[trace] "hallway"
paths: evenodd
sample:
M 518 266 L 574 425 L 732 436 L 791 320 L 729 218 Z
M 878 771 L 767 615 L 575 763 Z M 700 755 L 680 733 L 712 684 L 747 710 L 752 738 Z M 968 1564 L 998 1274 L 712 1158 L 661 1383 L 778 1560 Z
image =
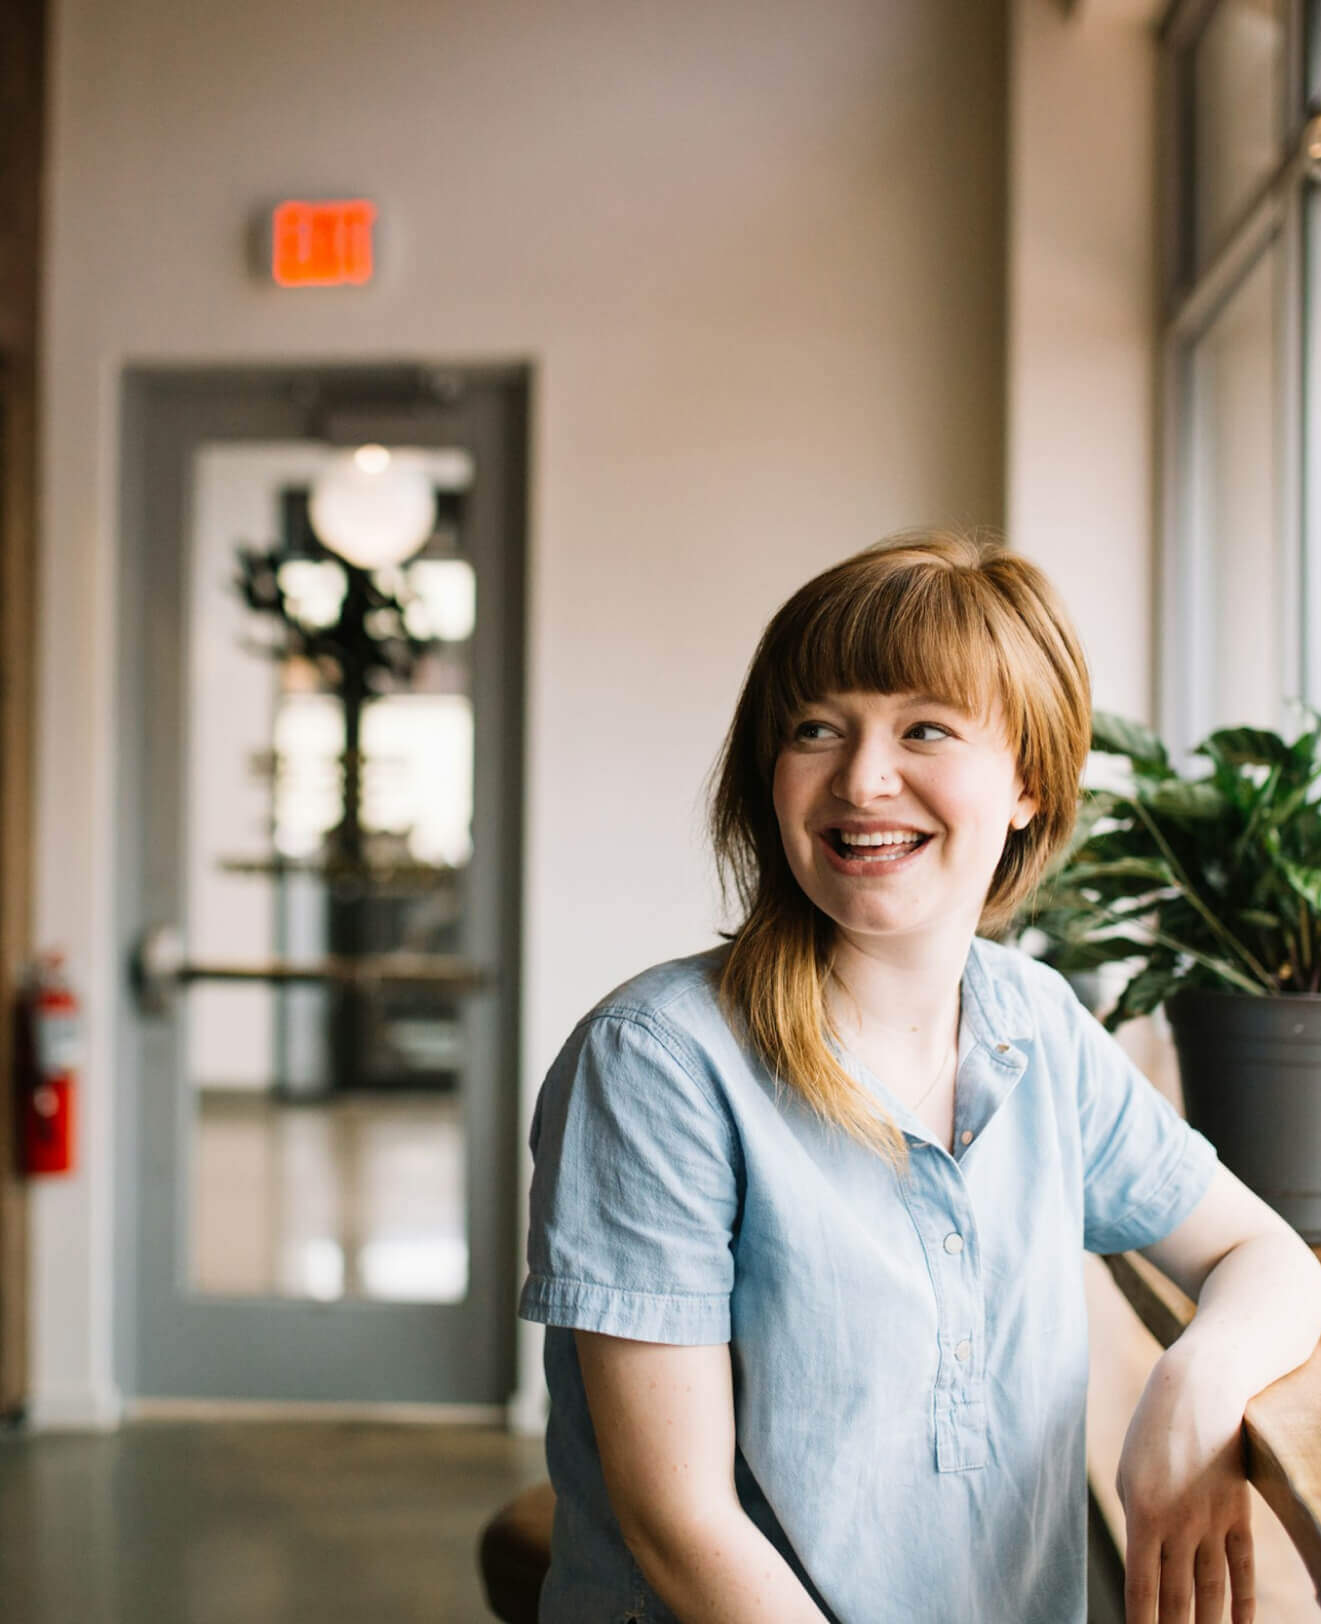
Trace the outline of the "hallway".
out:
M 542 1442 L 483 1427 L 254 1420 L 238 1422 L 136 1422 L 113 1434 L 0 1435 L 0 1615 L 11 1624 L 485 1624 L 487 1620 L 474 1558 L 478 1532 L 489 1514 L 526 1484 L 544 1476 Z

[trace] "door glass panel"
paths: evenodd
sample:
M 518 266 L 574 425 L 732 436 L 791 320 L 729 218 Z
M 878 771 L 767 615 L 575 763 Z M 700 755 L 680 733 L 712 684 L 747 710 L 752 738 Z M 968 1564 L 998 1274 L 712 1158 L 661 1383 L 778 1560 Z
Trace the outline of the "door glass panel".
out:
M 309 492 L 345 453 L 308 442 L 204 445 L 194 457 L 187 623 L 185 937 L 191 970 L 183 1028 L 189 1129 L 188 1286 L 203 1294 L 457 1302 L 468 1284 L 464 1106 L 469 1053 L 463 997 L 444 976 L 467 953 L 466 886 L 472 847 L 474 736 L 471 651 L 477 604 L 474 568 L 464 552 L 464 509 L 475 471 L 463 451 L 392 452 L 398 462 L 425 473 L 435 508 L 421 547 L 398 564 L 352 567 L 323 547 L 309 517 Z
M 1205 613 L 1200 664 L 1207 681 L 1205 728 L 1242 724 L 1279 726 L 1281 565 L 1277 548 L 1277 427 L 1273 285 L 1277 268 L 1274 250 L 1262 256 L 1201 337 L 1192 354 L 1192 478 L 1189 537 Z
M 1196 258 L 1199 266 L 1205 264 L 1280 160 L 1283 152 L 1282 116 L 1286 33 L 1283 0 L 1220 0 L 1193 49 L 1192 64 Z

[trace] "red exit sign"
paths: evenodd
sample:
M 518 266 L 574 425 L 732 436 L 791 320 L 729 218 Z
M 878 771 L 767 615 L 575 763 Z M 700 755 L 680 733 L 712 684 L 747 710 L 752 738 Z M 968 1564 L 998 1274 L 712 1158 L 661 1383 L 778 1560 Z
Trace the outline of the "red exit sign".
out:
M 355 285 L 367 284 L 373 275 L 373 227 L 377 212 L 374 204 L 364 199 L 326 201 L 285 201 L 274 209 L 272 219 L 272 272 L 275 282 L 283 287 Z

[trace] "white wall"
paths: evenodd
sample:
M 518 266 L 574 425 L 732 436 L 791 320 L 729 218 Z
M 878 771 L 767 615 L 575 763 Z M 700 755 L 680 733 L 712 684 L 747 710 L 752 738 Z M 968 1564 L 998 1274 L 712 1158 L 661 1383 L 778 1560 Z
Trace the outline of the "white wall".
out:
M 756 634 L 771 608 L 809 573 L 902 523 L 1003 521 L 1003 58 L 999 7 L 952 0 L 720 0 L 552 0 L 383 0 L 369 7 L 164 0 L 55 0 L 44 371 L 44 595 L 37 830 L 39 939 L 69 947 L 90 1003 L 85 1152 L 78 1177 L 34 1192 L 34 1417 L 51 1423 L 112 1417 L 112 993 L 122 972 L 110 944 L 117 376 L 125 362 L 525 358 L 536 367 L 532 490 L 524 1106 L 576 1014 L 607 988 L 650 960 L 707 945 L 717 922 L 696 805 Z M 381 206 L 382 275 L 370 290 L 282 294 L 248 278 L 242 244 L 251 211 L 281 196 L 368 193 Z M 524 1379 L 535 1394 L 536 1333 L 523 1334 Z
M 1007 527 L 1013 544 L 1044 567 L 1074 614 L 1091 663 L 1096 706 L 1153 722 L 1153 634 L 1156 256 L 1155 209 L 1156 42 L 1151 22 L 1156 0 L 1086 0 L 1067 17 L 1052 0 L 1013 0 L 1011 38 Z

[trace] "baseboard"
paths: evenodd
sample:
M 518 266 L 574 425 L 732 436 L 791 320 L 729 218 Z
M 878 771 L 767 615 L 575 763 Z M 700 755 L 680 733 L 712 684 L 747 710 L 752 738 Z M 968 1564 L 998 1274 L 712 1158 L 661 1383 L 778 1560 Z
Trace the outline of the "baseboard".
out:
M 506 1409 L 506 1423 L 511 1432 L 524 1436 L 541 1436 L 545 1433 L 548 1414 L 548 1395 L 544 1382 L 538 1380 L 534 1385 L 517 1389 L 511 1396 Z
M 116 1390 L 101 1390 L 71 1389 L 42 1392 L 32 1395 L 26 1407 L 25 1424 L 28 1431 L 112 1431 L 119 1426 L 124 1414 L 124 1402 Z
M 383 1424 L 504 1426 L 506 1411 L 501 1405 L 246 1400 L 163 1397 L 136 1397 L 123 1401 L 123 1419 L 134 1421 L 363 1421 Z

